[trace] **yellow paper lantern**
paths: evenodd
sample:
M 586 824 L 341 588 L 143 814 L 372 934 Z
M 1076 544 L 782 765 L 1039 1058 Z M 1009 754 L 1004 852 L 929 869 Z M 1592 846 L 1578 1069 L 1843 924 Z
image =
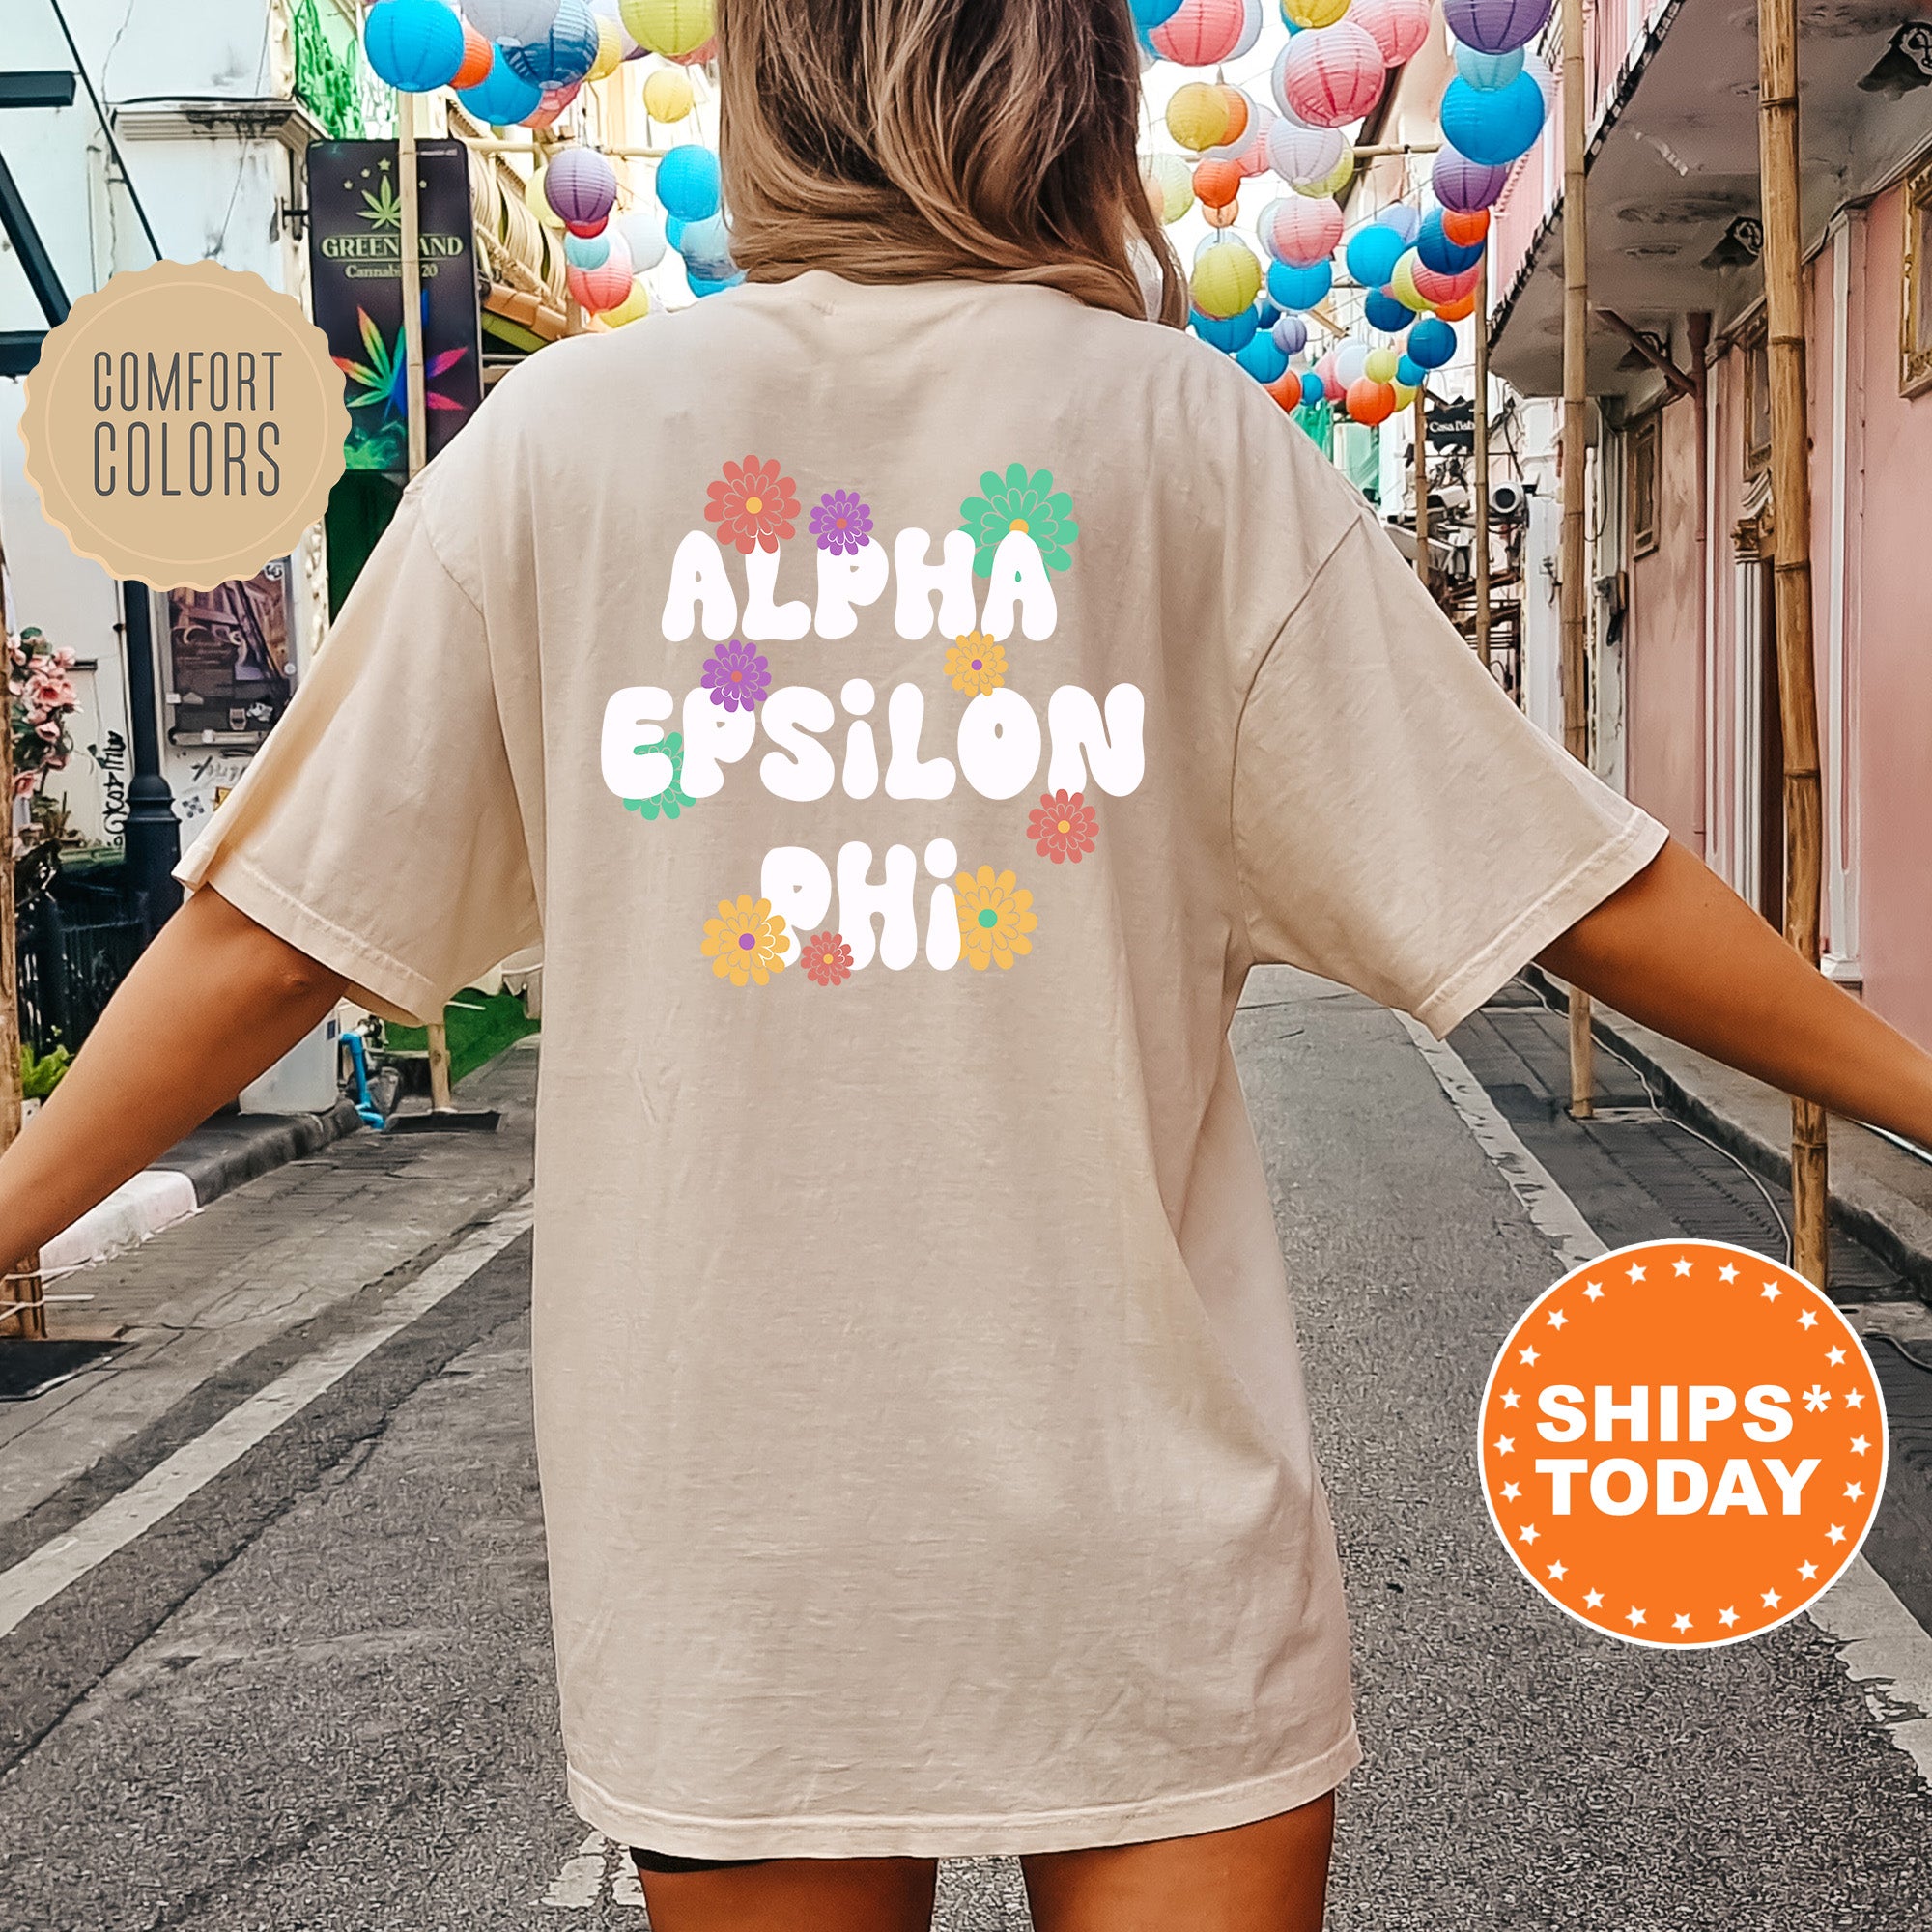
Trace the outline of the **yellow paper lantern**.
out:
M 528 209 L 544 226 L 560 234 L 565 228 L 564 218 L 552 208 L 545 192 L 545 167 L 540 165 L 534 168 L 525 187 L 524 198 Z
M 1189 82 L 1179 88 L 1169 101 L 1165 123 L 1171 135 L 1181 146 L 1198 154 L 1226 140 L 1231 109 L 1222 89 L 1207 82 Z
M 1349 11 L 1350 0 L 1281 0 L 1281 12 L 1286 22 L 1293 27 L 1306 29 L 1325 28 L 1339 22 Z
M 1143 158 L 1142 177 L 1153 213 L 1164 224 L 1171 224 L 1185 215 L 1195 202 L 1187 164 L 1178 155 L 1156 154 Z
M 669 124 L 681 123 L 692 111 L 696 99 L 690 76 L 680 68 L 670 67 L 654 70 L 644 81 L 642 97 L 646 113 L 655 121 Z
M 603 319 L 611 327 L 618 327 L 647 316 L 651 311 L 652 305 L 649 292 L 643 279 L 639 276 L 634 280 L 630 295 L 616 307 L 604 312 Z
M 1406 409 L 1412 405 L 1417 391 L 1416 386 L 1400 384 L 1393 384 L 1396 401 L 1396 412 Z
M 1319 181 L 1292 184 L 1293 192 L 1314 199 L 1339 198 L 1352 181 L 1356 165 L 1351 147 L 1346 150 L 1331 175 Z
M 598 14 L 596 21 L 599 44 L 596 58 L 584 77 L 587 81 L 594 82 L 604 79 L 615 71 L 622 63 L 624 56 L 624 33 L 613 18 Z
M 1371 351 L 1365 360 L 1363 373 L 1370 381 L 1379 384 L 1393 384 L 1399 368 L 1400 358 L 1395 350 L 1384 347 Z
M 1253 304 L 1262 287 L 1263 272 L 1260 261 L 1245 244 L 1235 240 L 1210 243 L 1198 256 L 1190 283 L 1194 303 L 1202 314 L 1221 321 L 1236 315 Z
M 1429 298 L 1420 292 L 1415 283 L 1414 272 L 1418 258 L 1412 248 L 1406 251 L 1398 260 L 1389 284 L 1390 292 L 1404 306 L 1418 314 L 1432 307 Z
M 620 0 L 620 13 L 625 29 L 644 47 L 668 59 L 680 59 L 696 51 L 712 38 L 715 28 L 713 0 Z

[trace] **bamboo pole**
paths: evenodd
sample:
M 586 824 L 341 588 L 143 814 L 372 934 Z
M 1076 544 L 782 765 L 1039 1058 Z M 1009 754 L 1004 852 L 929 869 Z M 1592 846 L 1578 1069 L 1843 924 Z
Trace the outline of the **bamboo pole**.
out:
M 1479 265 L 1474 314 L 1474 392 L 1472 413 L 1472 476 L 1474 547 L 1475 652 L 1485 669 L 1491 667 L 1491 616 L 1489 395 L 1488 254 L 1487 249 Z
M 1806 365 L 1800 202 L 1797 36 L 1794 0 L 1757 0 L 1759 58 L 1759 120 L 1771 418 L 1771 484 L 1775 620 L 1783 745 L 1783 793 L 1786 843 L 1784 930 L 1788 941 L 1814 968 L 1819 961 L 1822 852 L 1822 796 L 1812 629 Z M 1825 1112 L 1814 1103 L 1792 1100 L 1793 1268 L 1822 1289 L 1828 1278 L 1828 1143 Z
M 0 661 L 7 665 L 9 684 L 6 725 L 0 732 L 0 801 L 4 801 L 4 860 L 0 862 L 0 1153 L 13 1144 L 22 1124 L 21 1062 L 17 1000 L 17 941 L 12 822 L 14 777 L 10 656 L 4 606 L 0 606 Z M 4 1263 L 4 1280 L 0 1280 L 0 1327 L 15 1339 L 43 1340 L 46 1337 L 44 1298 L 37 1253 Z
M 1564 263 L 1563 391 L 1560 461 L 1560 619 L 1565 744 L 1572 755 L 1588 764 L 1590 747 L 1587 671 L 1586 542 L 1585 529 L 1588 289 L 1587 251 L 1584 24 L 1582 0 L 1561 0 L 1564 190 L 1562 219 Z M 1590 997 L 1574 985 L 1569 991 L 1570 1113 L 1584 1120 L 1593 1116 L 1594 1060 Z
M 1415 569 L 1426 588 L 1430 582 L 1426 433 L 1427 423 L 1427 387 L 1418 384 L 1413 402 L 1413 492 L 1414 497 Z

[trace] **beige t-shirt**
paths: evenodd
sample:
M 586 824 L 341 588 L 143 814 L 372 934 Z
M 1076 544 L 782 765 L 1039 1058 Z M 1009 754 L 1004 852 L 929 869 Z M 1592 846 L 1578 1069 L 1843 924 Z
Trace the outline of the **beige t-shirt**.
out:
M 1244 372 L 1197 341 L 1029 287 L 858 287 L 818 272 L 545 350 L 412 487 L 289 714 L 181 867 L 397 1010 L 416 1014 L 539 933 L 547 946 L 534 1300 L 536 1407 L 571 1792 L 583 1816 L 620 1840 L 694 1857 L 1012 1853 L 1204 1833 L 1317 1798 L 1355 1764 L 1341 1575 L 1315 1463 L 1278 1242 L 1226 1035 L 1249 965 L 1292 960 L 1447 1028 L 1656 854 L 1663 834 L 1525 724 L 1419 588 L 1363 503 Z

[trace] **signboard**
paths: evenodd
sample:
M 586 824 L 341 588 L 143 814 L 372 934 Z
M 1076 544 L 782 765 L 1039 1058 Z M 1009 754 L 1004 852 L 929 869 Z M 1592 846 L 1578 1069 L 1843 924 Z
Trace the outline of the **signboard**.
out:
M 251 579 L 225 582 L 209 591 L 177 588 L 168 594 L 167 674 L 170 742 L 176 745 L 258 742 L 286 709 L 292 691 L 291 581 L 286 559 L 276 559 Z
M 397 144 L 392 141 L 314 142 L 307 151 L 312 312 L 343 375 L 352 427 L 344 448 L 347 468 L 407 477 L 408 448 L 401 278 L 401 214 Z M 418 143 L 418 203 L 428 452 L 432 457 L 449 441 L 482 401 L 478 306 L 467 151 L 459 140 L 429 140 Z

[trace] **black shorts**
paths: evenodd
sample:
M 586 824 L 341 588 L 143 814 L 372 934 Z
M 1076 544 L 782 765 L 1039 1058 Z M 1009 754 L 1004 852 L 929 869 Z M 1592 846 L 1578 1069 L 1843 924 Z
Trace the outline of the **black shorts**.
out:
M 631 1855 L 637 1869 L 641 1873 L 670 1874 L 724 1869 L 761 1864 L 772 1861 L 761 1859 L 729 1861 L 696 1859 L 657 1853 L 633 1846 Z

